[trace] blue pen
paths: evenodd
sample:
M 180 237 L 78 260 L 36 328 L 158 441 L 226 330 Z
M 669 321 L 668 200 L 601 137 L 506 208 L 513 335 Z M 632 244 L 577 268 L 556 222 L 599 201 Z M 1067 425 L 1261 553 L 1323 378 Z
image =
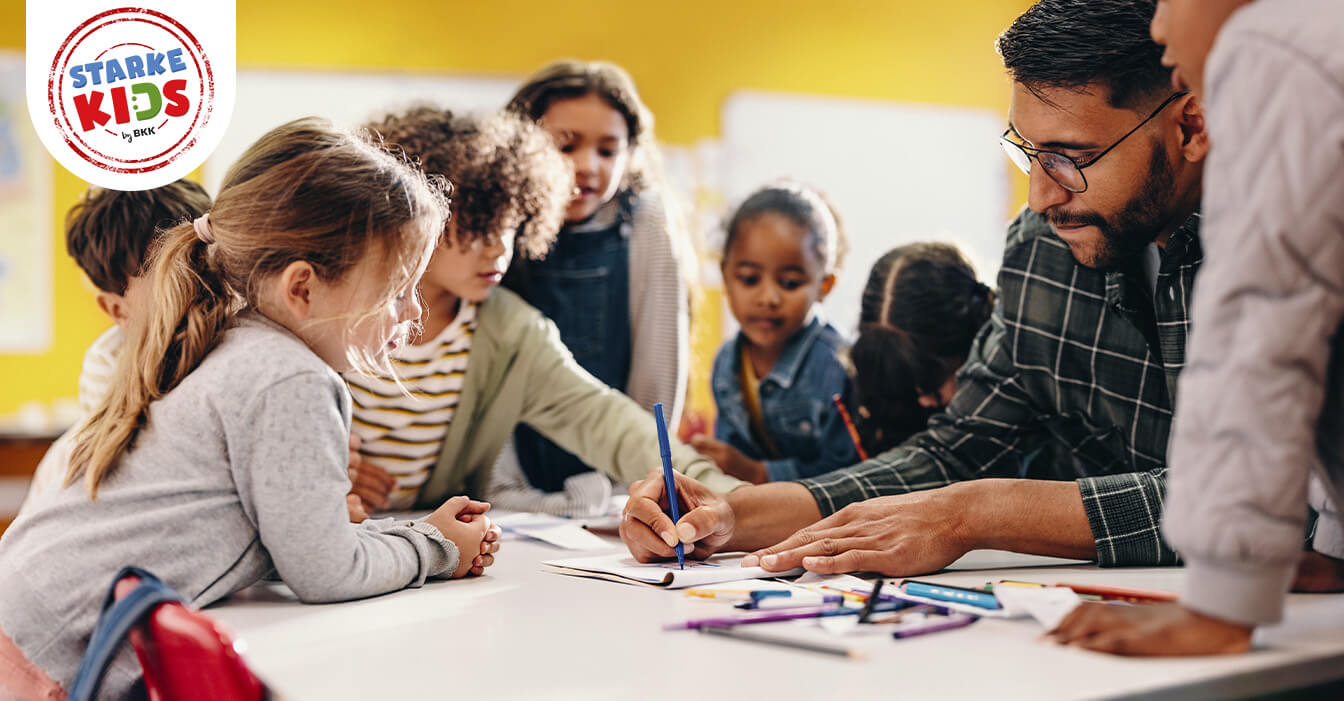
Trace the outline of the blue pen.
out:
M 902 584 L 903 591 L 908 594 L 943 601 L 948 601 L 962 603 L 986 609 L 999 609 L 1000 605 L 997 599 L 993 594 L 951 586 L 905 580 Z
M 660 454 L 664 474 L 666 491 L 670 507 L 670 515 L 674 525 L 680 518 L 677 494 L 671 461 L 669 438 L 662 403 L 654 403 L 653 410 L 657 428 Z M 684 569 L 685 563 L 684 546 L 679 540 L 675 546 L 675 550 L 680 569 Z

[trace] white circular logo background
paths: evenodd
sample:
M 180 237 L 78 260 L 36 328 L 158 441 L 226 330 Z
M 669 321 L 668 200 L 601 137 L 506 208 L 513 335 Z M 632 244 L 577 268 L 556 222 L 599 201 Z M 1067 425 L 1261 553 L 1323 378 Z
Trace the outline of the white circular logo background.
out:
M 221 42 L 217 22 L 201 21 L 201 7 L 184 4 L 176 8 L 128 7 L 96 8 L 75 24 L 66 19 L 64 32 L 53 36 L 60 23 L 48 20 L 43 31 L 50 49 L 37 58 L 29 42 L 28 93 L 30 114 L 47 149 L 67 168 L 94 184 L 125 190 L 149 189 L 174 181 L 199 166 L 219 140 L 232 107 L 234 80 L 233 3 L 221 3 L 210 12 L 227 9 L 227 43 Z M 34 85 L 34 60 L 43 64 L 41 85 Z M 34 33 L 34 16 L 29 15 L 29 34 Z

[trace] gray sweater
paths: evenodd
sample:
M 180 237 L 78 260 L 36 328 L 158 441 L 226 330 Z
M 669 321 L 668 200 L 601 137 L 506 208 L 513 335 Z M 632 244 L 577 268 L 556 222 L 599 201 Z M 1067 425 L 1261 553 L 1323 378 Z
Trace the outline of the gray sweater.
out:
M 1221 618 L 1251 624 L 1278 622 L 1302 547 L 1308 500 L 1320 513 L 1312 548 L 1328 555 L 1344 558 L 1344 536 L 1337 504 L 1344 487 L 1344 248 L 1344 42 L 1344 6 L 1337 0 L 1258 0 L 1239 9 L 1221 29 L 1206 67 L 1206 113 L 1212 148 L 1205 170 L 1203 239 L 1206 258 L 1198 277 L 1187 366 L 1181 375 L 1171 448 L 1164 533 L 1189 566 L 1182 601 L 1193 609 Z
M 422 584 L 427 577 L 454 572 L 459 560 L 457 548 L 429 524 L 395 524 L 390 520 L 349 524 L 345 502 L 351 404 L 344 382 L 294 335 L 260 315 L 244 315 L 224 336 L 221 342 L 179 386 L 151 405 L 145 429 L 103 482 L 96 500 L 90 503 L 82 483 L 43 494 L 31 512 L 17 519 L 0 540 L 0 627 L 32 661 L 69 690 L 97 617 L 101 598 L 119 567 L 136 564 L 158 575 L 197 607 L 207 605 L 256 582 L 274 570 L 304 602 L 328 602 L 370 596 Z M 127 646 L 103 680 L 103 696 L 122 697 L 141 672 Z

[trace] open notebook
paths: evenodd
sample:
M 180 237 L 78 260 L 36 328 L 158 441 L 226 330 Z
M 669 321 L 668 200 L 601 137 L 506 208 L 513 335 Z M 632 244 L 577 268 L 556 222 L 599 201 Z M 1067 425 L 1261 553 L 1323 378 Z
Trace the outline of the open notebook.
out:
M 704 561 L 687 559 L 685 570 L 679 569 L 676 561 L 644 564 L 638 562 L 626 553 L 590 557 L 557 559 L 543 562 L 549 572 L 601 579 L 637 585 L 674 589 L 750 579 L 799 575 L 804 571 L 801 567 L 784 572 L 770 572 L 758 567 L 741 568 L 742 554 L 717 554 Z

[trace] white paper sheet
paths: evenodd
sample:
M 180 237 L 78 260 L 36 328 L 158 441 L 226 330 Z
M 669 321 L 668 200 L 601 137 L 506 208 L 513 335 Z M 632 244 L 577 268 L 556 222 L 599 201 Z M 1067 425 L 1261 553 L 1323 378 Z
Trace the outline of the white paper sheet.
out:
M 624 552 L 609 555 L 551 560 L 542 562 L 556 573 L 590 577 L 646 586 L 674 589 L 725 582 L 771 577 L 791 576 L 803 573 L 802 568 L 784 572 L 769 572 L 758 567 L 742 568 L 740 564 L 743 554 L 718 554 L 704 561 L 687 559 L 685 570 L 679 569 L 677 561 L 641 564 Z
M 994 593 L 1004 607 L 1010 610 L 1024 612 L 1038 622 L 1048 631 L 1055 629 L 1063 618 L 1082 602 L 1076 593 L 1065 587 L 1031 587 L 997 586 Z
M 619 548 L 619 545 L 607 541 L 583 528 L 581 522 L 550 515 L 529 513 L 513 513 L 492 520 L 506 532 L 540 541 L 559 547 L 572 550 L 610 550 Z

